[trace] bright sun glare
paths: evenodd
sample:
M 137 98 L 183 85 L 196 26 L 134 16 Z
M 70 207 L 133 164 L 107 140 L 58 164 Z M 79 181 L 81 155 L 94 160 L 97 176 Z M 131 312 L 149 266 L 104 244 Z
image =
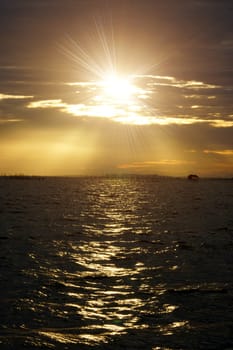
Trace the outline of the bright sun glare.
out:
M 103 51 L 103 64 L 100 65 L 91 54 L 76 42 L 70 39 L 71 49 L 65 47 L 65 54 L 86 71 L 91 80 L 90 82 L 77 82 L 76 85 L 80 87 L 79 93 L 86 88 L 89 94 L 89 98 L 85 99 L 85 103 L 80 103 L 76 105 L 68 106 L 69 113 L 78 116 L 84 116 L 108 118 L 121 123 L 130 124 L 148 124 L 152 122 L 142 113 L 145 108 L 145 101 L 148 97 L 150 92 L 142 87 L 137 85 L 137 76 L 133 73 L 125 75 L 118 72 L 115 60 L 115 49 L 114 42 L 108 42 L 108 38 L 102 29 L 102 26 L 97 24 L 97 33 L 99 37 L 100 50 Z
M 132 98 L 133 98 L 137 91 L 137 88 L 131 83 L 130 79 L 119 77 L 116 75 L 111 75 L 107 77 L 107 78 L 103 80 L 103 84 L 104 92 L 105 96 L 111 98 L 113 101 L 118 102 L 125 103 L 129 103 Z

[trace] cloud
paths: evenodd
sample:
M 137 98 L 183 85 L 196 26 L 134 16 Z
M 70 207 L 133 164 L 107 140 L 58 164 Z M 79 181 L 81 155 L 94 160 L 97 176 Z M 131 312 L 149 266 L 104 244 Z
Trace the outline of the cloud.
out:
M 25 93 L 17 94 L 0 93 L 0 101 L 5 101 L 5 104 L 1 103 L 2 116 L 10 112 L 10 119 L 25 119 L 23 114 L 27 115 L 27 111 L 34 109 L 35 110 L 47 109 L 57 111 L 64 115 L 70 115 L 79 118 L 105 118 L 117 123 L 128 125 L 159 125 L 163 126 L 170 125 L 180 125 L 207 124 L 215 128 L 231 128 L 233 125 L 233 119 L 231 105 L 231 90 L 214 84 L 210 84 L 202 81 L 188 80 L 180 80 L 172 76 L 150 75 L 136 75 L 130 75 L 127 77 L 132 84 L 129 96 L 125 97 L 123 93 L 116 97 L 112 96 L 111 87 L 109 88 L 106 82 L 102 81 L 82 81 L 60 82 L 58 85 L 48 81 L 39 81 L 37 85 L 31 85 L 32 95 L 26 93 L 29 88 L 21 86 Z M 19 101 L 31 99 L 27 104 L 25 110 L 25 104 Z M 11 100 L 14 100 L 18 102 L 14 102 L 7 102 Z M 39 99 L 35 96 L 45 97 Z
M 163 86 L 181 88 L 189 89 L 194 90 L 210 89 L 214 89 L 221 88 L 221 86 L 219 85 L 205 83 L 200 81 L 192 80 L 188 80 L 188 81 L 176 79 L 175 77 L 167 76 L 147 75 L 135 75 L 135 77 L 141 79 L 141 78 L 148 79 L 149 79 L 148 86 Z
M 24 120 L 22 119 L 18 119 L 14 118 L 16 119 L 12 118 L 8 119 L 9 118 L 0 118 L 0 124 L 15 123 L 21 122 Z
M 27 106 L 29 108 L 34 108 L 32 109 L 40 108 L 44 109 L 45 108 L 62 108 L 67 105 L 61 101 L 63 100 L 59 99 L 55 99 L 53 100 L 43 100 L 30 102 Z
M 209 124 L 214 127 L 222 128 L 226 128 L 230 127 L 229 128 L 233 127 L 233 119 L 232 121 L 228 120 L 230 121 L 225 120 L 218 119 L 214 120 L 209 120 Z
M 203 151 L 204 153 L 209 154 L 214 154 L 226 156 L 233 156 L 233 149 L 221 150 L 209 150 L 207 149 Z
M 30 102 L 26 107 L 33 109 L 57 109 L 64 113 L 72 115 L 76 117 L 107 118 L 115 122 L 128 125 L 189 125 L 199 123 L 204 123 L 209 124 L 214 127 L 233 127 L 233 120 L 202 118 L 198 116 L 192 115 L 186 117 L 173 115 L 173 116 L 162 115 L 154 116 L 153 114 L 149 115 L 147 109 L 143 110 L 140 106 L 129 106 L 125 109 L 117 105 L 99 104 L 80 104 L 71 104 L 63 102 L 60 98 L 53 100 L 43 100 Z M 199 106 L 191 106 L 191 109 L 197 109 Z
M 0 100 L 11 99 L 30 99 L 34 97 L 34 96 L 17 95 L 6 94 L 0 93 Z
M 78 117 L 106 118 L 110 118 L 114 121 L 124 124 L 139 125 L 149 125 L 153 124 L 166 125 L 174 123 L 175 124 L 190 124 L 194 122 L 189 119 L 158 117 L 138 115 L 134 112 L 128 110 L 126 111 L 123 110 L 114 105 L 106 105 L 102 104 L 98 105 L 84 104 L 71 104 L 65 103 L 60 99 L 56 99 L 54 100 L 48 100 L 34 101 L 29 103 L 26 107 L 35 109 L 40 108 L 44 109 L 48 108 L 54 108 L 58 109 L 62 112 Z
M 195 161 L 188 161 L 173 159 L 162 159 L 164 160 L 155 161 L 151 161 L 135 162 L 123 164 L 118 165 L 118 168 L 121 169 L 135 169 L 150 168 L 158 165 L 167 166 L 173 166 L 188 165 L 195 164 Z

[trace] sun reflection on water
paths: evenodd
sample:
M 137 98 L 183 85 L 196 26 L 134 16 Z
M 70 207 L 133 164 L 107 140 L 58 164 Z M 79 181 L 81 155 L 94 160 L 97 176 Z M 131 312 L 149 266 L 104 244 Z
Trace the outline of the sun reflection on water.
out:
M 159 329 L 162 334 L 167 335 L 172 335 L 180 329 L 189 329 L 190 327 L 190 326 L 189 322 L 185 320 L 186 321 L 179 321 L 171 323 L 165 326 L 160 326 Z
M 95 189 L 91 188 L 90 182 L 85 188 L 79 188 L 68 194 L 69 203 L 62 212 L 56 213 L 54 229 L 56 232 L 50 237 L 46 235 L 41 239 L 29 239 L 30 251 L 27 257 L 28 263 L 20 271 L 25 281 L 27 288 L 24 292 L 24 296 L 17 300 L 17 307 L 20 314 L 28 315 L 28 324 L 25 320 L 24 330 L 31 329 L 47 347 L 66 346 L 69 350 L 78 346 L 111 346 L 111 342 L 132 338 L 150 340 L 151 349 L 155 346 L 154 339 L 165 339 L 178 336 L 191 330 L 193 325 L 185 313 L 181 314 L 183 300 L 182 295 L 192 298 L 200 293 L 200 287 L 181 288 L 184 280 L 188 281 L 189 276 L 181 258 L 187 259 L 190 255 L 192 240 L 189 245 L 182 243 L 182 239 L 174 238 L 172 226 L 168 226 L 166 218 L 166 207 L 162 202 L 158 205 L 157 193 L 151 200 L 155 207 L 148 204 L 147 197 L 150 187 L 140 192 L 136 181 L 125 179 L 108 179 L 99 181 Z M 87 199 L 83 201 L 79 200 L 83 190 Z M 20 317 L 14 323 L 23 324 Z

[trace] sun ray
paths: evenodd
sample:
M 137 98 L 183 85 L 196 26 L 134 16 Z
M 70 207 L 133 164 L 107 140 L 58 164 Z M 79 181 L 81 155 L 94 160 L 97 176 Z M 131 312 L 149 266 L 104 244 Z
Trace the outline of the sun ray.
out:
M 87 80 L 81 83 L 76 83 L 80 87 L 79 94 L 79 100 L 83 102 L 80 110 L 80 103 L 76 108 L 74 103 L 71 111 L 69 108 L 69 112 L 74 115 L 76 110 L 78 117 L 82 112 L 88 116 L 108 118 L 119 123 L 137 125 L 146 125 L 151 122 L 145 112 L 147 104 L 147 100 L 150 96 L 151 92 L 148 86 L 138 85 L 138 74 L 145 74 L 144 67 L 140 73 L 140 69 L 126 73 L 123 67 L 123 62 L 118 62 L 117 58 L 121 56 L 117 51 L 112 23 L 101 20 L 98 16 L 94 21 L 95 32 L 89 35 L 89 40 L 85 40 L 85 45 L 68 36 L 66 44 L 62 48 L 64 54 L 76 65 L 77 77 L 79 76 L 80 70 L 85 72 Z M 83 95 L 85 100 L 81 99 Z M 77 78 L 73 78 L 77 82 Z

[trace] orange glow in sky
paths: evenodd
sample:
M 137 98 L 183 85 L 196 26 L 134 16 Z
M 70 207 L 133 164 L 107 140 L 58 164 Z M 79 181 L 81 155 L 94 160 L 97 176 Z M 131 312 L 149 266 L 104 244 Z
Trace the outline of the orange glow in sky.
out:
M 165 2 L 149 0 L 144 2 L 138 0 L 132 1 L 106 2 L 72 1 L 63 2 L 58 0 L 56 8 L 49 2 L 21 2 L 13 1 L 0 3 L 0 19 L 3 24 L 0 63 L 0 173 L 19 173 L 50 175 L 89 175 L 114 173 L 121 174 L 130 173 L 184 176 L 188 173 L 197 173 L 201 176 L 233 176 L 233 141 L 232 84 L 229 61 L 233 40 L 229 27 L 232 22 L 228 1 L 215 2 L 186 0 Z M 221 10 L 225 13 L 224 21 L 218 21 Z M 200 28 L 205 35 L 200 36 Z M 12 26 L 18 29 L 13 33 Z M 185 18 L 191 18 L 190 24 Z

